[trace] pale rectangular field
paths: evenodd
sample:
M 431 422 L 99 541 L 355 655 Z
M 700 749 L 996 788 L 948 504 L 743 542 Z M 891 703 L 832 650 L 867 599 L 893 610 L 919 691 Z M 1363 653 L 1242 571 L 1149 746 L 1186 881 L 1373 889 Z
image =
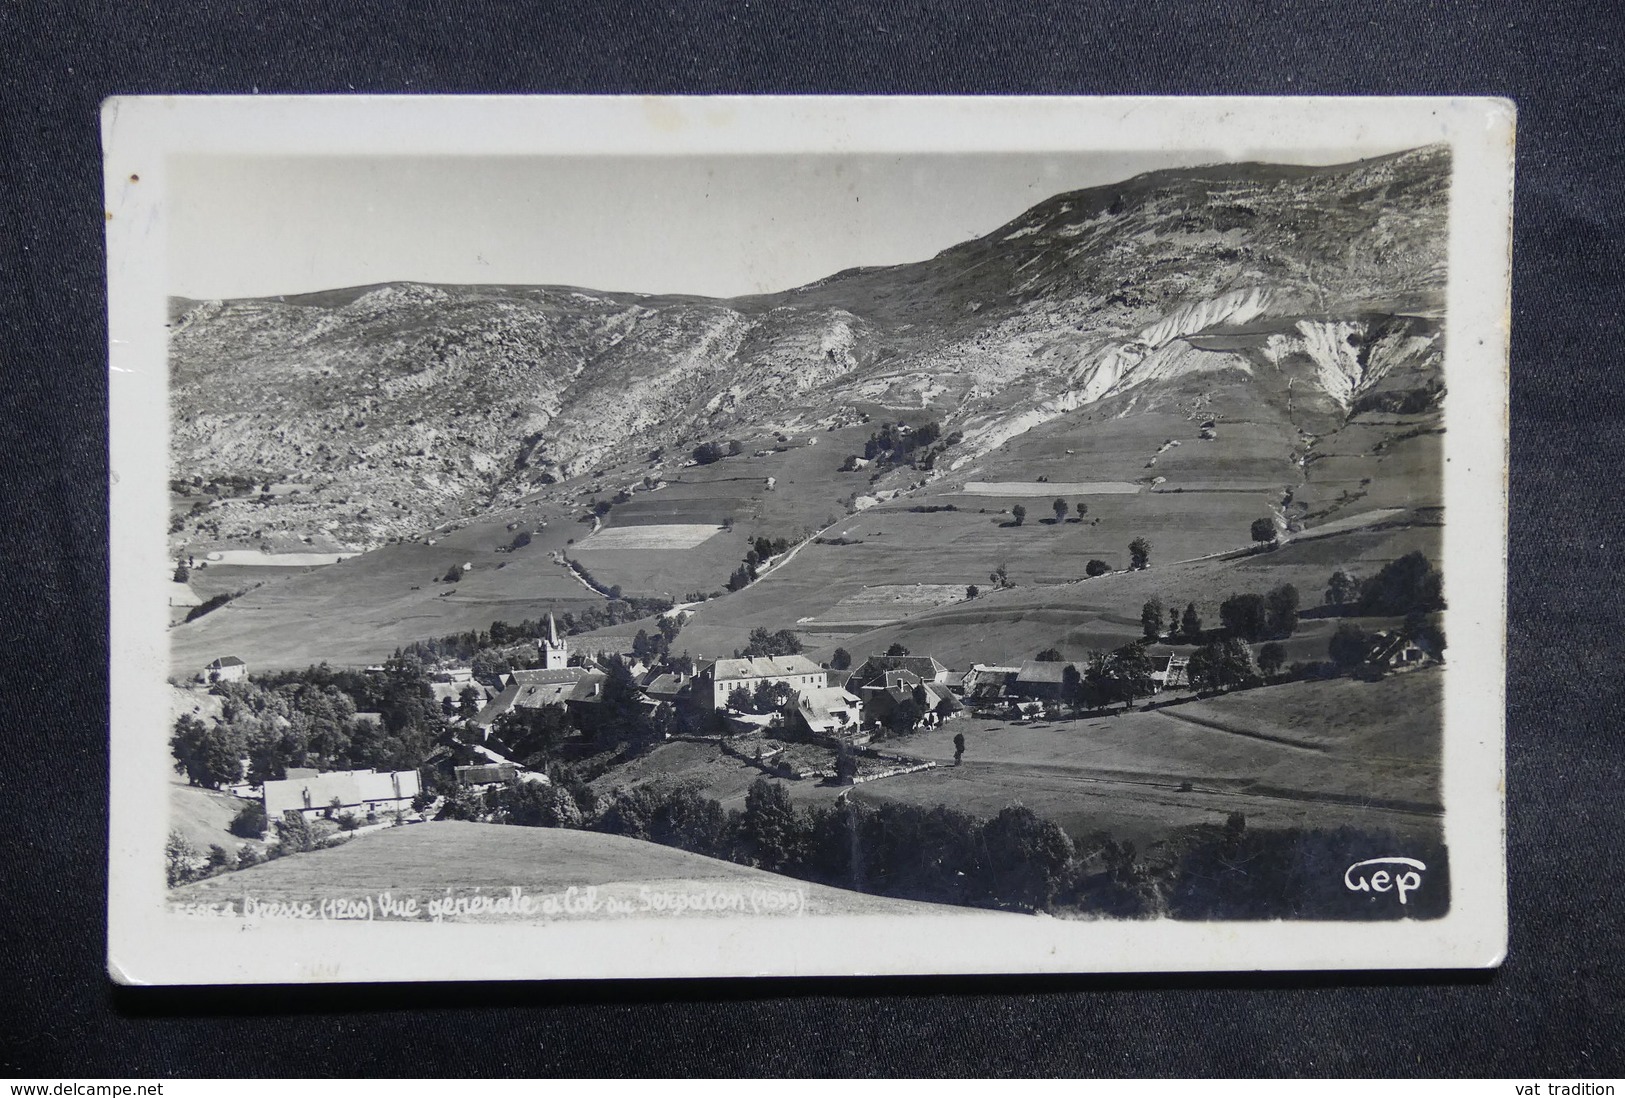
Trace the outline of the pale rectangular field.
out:
M 803 624 L 835 624 L 878 625 L 963 600 L 966 586 L 959 584 L 905 584 L 872 584 L 846 597 L 815 618 L 804 620 Z
M 1141 485 L 1128 482 L 987 482 L 969 481 L 961 490 L 963 494 L 983 496 L 1021 496 L 1026 497 L 1135 494 L 1141 491 Z
M 592 535 L 577 546 L 575 551 L 604 550 L 684 550 L 696 547 L 723 531 L 723 527 L 711 524 L 660 524 L 652 525 L 608 527 Z

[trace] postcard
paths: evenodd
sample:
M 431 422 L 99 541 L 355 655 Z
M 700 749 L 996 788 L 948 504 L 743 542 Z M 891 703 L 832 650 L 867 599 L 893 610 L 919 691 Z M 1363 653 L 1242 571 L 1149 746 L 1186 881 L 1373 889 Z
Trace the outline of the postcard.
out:
M 104 106 L 109 313 L 112 700 L 109 973 L 129 984 L 1487 967 L 1505 952 L 1504 731 L 1507 418 L 1513 106 L 1492 99 L 358 97 L 112 98 Z

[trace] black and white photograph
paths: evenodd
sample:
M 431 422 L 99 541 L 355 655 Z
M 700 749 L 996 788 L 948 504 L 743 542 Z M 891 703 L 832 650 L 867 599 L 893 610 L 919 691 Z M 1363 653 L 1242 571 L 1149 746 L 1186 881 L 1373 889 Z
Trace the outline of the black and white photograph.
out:
M 1510 106 L 1494 100 L 265 99 L 111 100 L 105 110 L 112 355 L 113 819 L 109 970 L 132 984 L 706 975 L 1491 966 L 1505 947 L 1502 775 Z

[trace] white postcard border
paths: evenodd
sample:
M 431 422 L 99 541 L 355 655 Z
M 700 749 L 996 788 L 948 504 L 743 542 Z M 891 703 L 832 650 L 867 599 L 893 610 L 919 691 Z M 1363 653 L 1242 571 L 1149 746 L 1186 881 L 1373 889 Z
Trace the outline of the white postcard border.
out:
M 103 106 L 108 263 L 111 628 L 109 973 L 130 984 L 967 973 L 1433 968 L 1493 967 L 1505 952 L 1504 733 L 1507 418 L 1513 105 L 1496 99 L 653 98 L 642 97 L 158 97 L 109 99 Z M 168 647 L 163 591 L 149 579 L 166 568 L 167 385 L 165 165 L 176 155 L 626 155 L 1137 150 L 1190 146 L 1233 150 L 1417 146 L 1442 141 L 1454 151 L 1449 236 L 1444 562 L 1451 661 L 1446 677 L 1443 791 L 1452 894 L 1449 914 L 1437 920 L 1360 923 L 1310 920 L 1274 923 L 1074 920 L 989 914 L 621 920 L 530 925 L 312 922 L 255 924 L 167 913 L 161 867 L 167 823 Z

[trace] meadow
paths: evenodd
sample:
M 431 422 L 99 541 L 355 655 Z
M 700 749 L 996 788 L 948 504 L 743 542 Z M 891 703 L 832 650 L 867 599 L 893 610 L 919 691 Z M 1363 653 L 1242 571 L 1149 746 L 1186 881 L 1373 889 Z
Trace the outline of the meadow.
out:
M 293 855 L 170 890 L 170 904 L 241 902 L 246 895 L 261 904 L 373 899 L 387 891 L 395 900 L 416 899 L 425 919 L 427 900 L 444 898 L 448 889 L 456 899 L 480 894 L 503 895 L 516 888 L 537 899 L 575 889 L 593 888 L 599 901 L 619 900 L 637 905 L 642 891 L 695 895 L 711 889 L 721 894 L 749 897 L 752 893 L 799 893 L 805 906 L 763 913 L 785 915 L 858 915 L 946 913 L 963 909 L 884 898 L 813 884 L 652 843 L 597 832 L 446 821 L 391 828 L 359 836 L 338 847 Z M 479 915 L 481 921 L 544 922 L 573 915 Z M 742 912 L 689 911 L 684 917 L 736 916 Z M 605 917 L 602 911 L 578 910 L 573 917 Z

